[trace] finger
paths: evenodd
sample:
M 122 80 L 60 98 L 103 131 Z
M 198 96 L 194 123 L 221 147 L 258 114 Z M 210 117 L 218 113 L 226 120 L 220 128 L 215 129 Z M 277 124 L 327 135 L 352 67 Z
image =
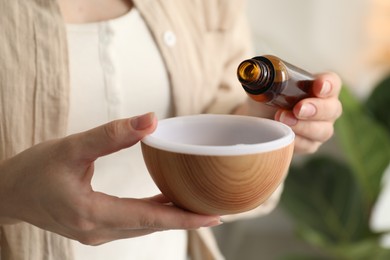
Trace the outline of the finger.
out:
M 156 232 L 157 230 L 146 229 L 134 230 L 119 230 L 115 231 L 115 236 L 113 236 L 113 230 L 109 229 L 101 229 L 97 230 L 94 230 L 90 232 L 87 232 L 77 237 L 69 237 L 74 240 L 78 240 L 81 243 L 87 245 L 97 246 L 115 240 L 131 238 L 147 235 Z
M 164 195 L 163 194 L 159 194 L 157 195 L 156 195 L 152 197 L 146 198 L 147 199 L 151 201 L 158 202 L 156 203 L 166 204 L 171 202 L 171 200 Z
M 341 88 L 342 82 L 339 76 L 336 74 L 332 72 L 326 72 L 328 73 L 324 73 L 317 75 L 313 85 L 313 89 L 312 91 L 314 95 L 314 96 L 322 98 L 332 97 L 336 97 L 339 95 Z
M 88 245 L 99 245 L 114 240 L 141 236 L 155 232 L 164 230 L 169 228 L 150 225 L 142 225 L 139 223 L 144 223 L 143 219 L 142 211 L 138 204 L 142 201 L 153 204 L 164 205 L 153 201 L 154 199 L 159 200 L 163 200 L 163 196 L 159 195 L 141 200 L 133 199 L 122 199 L 99 192 L 91 192 L 89 196 L 85 196 L 89 202 L 82 204 L 82 210 L 79 211 L 79 216 L 71 220 L 65 227 L 61 234 L 67 237 Z
M 324 99 L 320 98 L 307 98 L 294 105 L 293 112 L 296 118 L 301 119 L 308 120 L 327 121 L 334 122 L 342 113 L 342 107 L 341 103 L 338 99 L 334 98 L 328 98 Z
M 302 136 L 306 139 L 316 142 L 324 142 L 330 139 L 333 135 L 334 131 L 334 127 L 332 122 L 328 121 L 312 121 L 298 120 L 295 116 L 291 111 L 282 111 L 276 114 L 275 119 L 290 126 L 296 135 Z
M 327 141 L 333 136 L 334 130 L 333 124 L 329 122 L 323 121 L 300 121 L 294 126 L 292 126 L 292 129 L 296 135 L 303 137 L 306 139 L 316 142 L 320 142 L 323 143 Z
M 86 159 L 94 160 L 99 157 L 112 153 L 124 148 L 130 147 L 139 141 L 148 134 L 154 131 L 157 125 L 157 120 L 153 112 L 141 116 L 133 117 L 128 119 L 116 120 L 88 131 L 71 136 L 77 145 L 78 151 L 81 156 Z
M 316 152 L 322 144 L 321 142 L 314 141 L 298 135 L 297 134 L 295 138 L 294 153 L 297 154 L 311 154 Z
M 275 113 L 274 119 L 277 121 L 279 121 L 291 127 L 296 125 L 298 122 L 298 120 L 292 111 L 280 109 Z
M 96 193 L 96 198 L 99 204 L 100 205 L 95 213 L 96 216 L 101 216 L 99 222 L 105 223 L 106 226 L 114 230 L 131 230 L 144 229 L 157 230 L 180 229 L 196 229 L 200 227 L 213 226 L 220 224 L 220 216 L 214 216 L 200 215 L 176 207 L 166 205 L 145 199 L 117 198 L 100 193 Z
M 146 229 L 126 230 L 114 230 L 106 228 L 101 228 L 99 229 L 89 230 L 89 231 L 76 234 L 75 235 L 65 236 L 73 240 L 76 240 L 83 244 L 96 246 L 115 240 L 137 237 L 147 235 L 155 232 L 159 230 Z

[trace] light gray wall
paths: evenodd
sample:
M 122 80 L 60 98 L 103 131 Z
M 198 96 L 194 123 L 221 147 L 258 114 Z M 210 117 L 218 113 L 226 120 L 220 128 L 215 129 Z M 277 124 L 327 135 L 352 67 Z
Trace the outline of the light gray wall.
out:
M 371 0 L 248 0 L 248 14 L 252 29 L 255 48 L 258 53 L 272 53 L 315 73 L 328 70 L 336 71 L 348 83 L 354 86 L 357 92 L 364 92 L 370 83 L 367 75 L 363 77 L 362 72 L 366 67 L 362 60 L 362 52 L 365 48 L 366 28 L 367 20 L 371 6 Z

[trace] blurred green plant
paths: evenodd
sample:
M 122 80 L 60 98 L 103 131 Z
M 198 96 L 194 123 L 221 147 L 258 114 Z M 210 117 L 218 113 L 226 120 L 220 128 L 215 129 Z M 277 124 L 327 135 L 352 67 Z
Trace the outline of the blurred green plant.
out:
M 390 250 L 381 247 L 379 241 L 381 234 L 371 230 L 369 225 L 372 209 L 380 193 L 382 176 L 390 162 L 390 115 L 389 111 L 390 97 L 390 76 L 377 86 L 367 100 L 358 100 L 346 87 L 342 88 L 340 99 L 343 105 L 343 116 L 336 122 L 335 135 L 341 155 L 318 155 L 309 157 L 303 164 L 292 166 L 285 184 L 285 188 L 281 202 L 282 207 L 291 215 L 296 224 L 296 230 L 299 237 L 319 249 L 325 254 L 321 257 L 309 256 L 291 256 L 282 259 L 338 259 L 369 260 L 390 259 Z

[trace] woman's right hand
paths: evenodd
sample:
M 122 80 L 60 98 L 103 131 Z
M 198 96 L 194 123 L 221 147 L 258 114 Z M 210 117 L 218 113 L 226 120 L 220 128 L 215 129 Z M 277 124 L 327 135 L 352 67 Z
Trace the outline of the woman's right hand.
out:
M 98 192 L 92 191 L 91 182 L 94 171 L 94 162 L 97 158 L 131 146 L 156 129 L 157 121 L 153 113 L 137 117 L 114 121 L 91 130 L 55 140 L 44 142 L 34 146 L 11 158 L 0 163 L 0 218 L 28 222 L 43 229 L 48 230 L 89 245 L 97 245 L 114 240 L 145 235 L 157 231 L 172 229 L 193 229 L 221 224 L 219 216 L 207 216 L 195 214 L 181 209 L 171 205 L 163 195 L 143 199 L 119 198 Z

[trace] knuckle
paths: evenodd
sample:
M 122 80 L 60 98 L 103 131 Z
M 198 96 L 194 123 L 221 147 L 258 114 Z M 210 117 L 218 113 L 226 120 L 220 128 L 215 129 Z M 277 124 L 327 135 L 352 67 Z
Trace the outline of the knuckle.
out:
M 81 234 L 83 235 L 79 235 L 76 239 L 78 241 L 82 244 L 92 246 L 96 246 L 102 244 L 102 243 L 101 239 L 94 235 L 88 234 Z
M 295 151 L 296 153 L 304 155 L 305 154 L 312 154 L 316 152 L 318 150 L 322 143 L 320 142 L 313 141 L 300 136 L 297 136 L 295 144 Z
M 321 143 L 319 142 L 312 142 L 306 146 L 305 149 L 305 153 L 310 154 L 312 154 L 318 151 L 321 145 Z
M 315 142 L 311 147 L 310 149 L 309 147 L 309 153 L 313 154 L 314 153 L 318 151 L 322 143 L 318 142 Z
M 109 141 L 116 141 L 120 135 L 121 131 L 121 127 L 119 121 L 113 121 L 109 123 L 104 125 L 103 128 L 105 134 Z
M 155 218 L 153 218 L 149 216 L 143 216 L 145 217 L 141 217 L 139 221 L 139 224 L 141 228 L 145 228 L 155 230 L 162 230 L 164 229 L 162 223 Z
M 327 141 L 328 140 L 333 136 L 334 132 L 334 128 L 332 123 L 324 123 L 316 127 L 313 126 L 312 130 L 311 128 L 312 133 L 316 133 L 314 137 L 313 135 L 313 140 L 318 141 L 320 144 Z M 320 146 L 319 144 L 318 146 Z
M 67 223 L 69 228 L 77 233 L 82 234 L 84 234 L 92 232 L 98 228 L 97 222 L 94 219 L 94 209 L 87 200 L 73 200 L 73 207 L 74 213 L 72 217 L 68 217 Z
M 94 222 L 84 218 L 79 218 L 75 223 L 75 227 L 79 230 L 83 232 L 90 232 L 96 229 L 96 224 Z
M 92 221 L 91 221 L 84 217 L 78 216 L 76 217 L 75 217 L 69 221 L 68 226 L 70 229 L 82 234 L 90 232 L 96 229 L 96 224 Z
M 75 156 L 77 156 L 79 148 L 78 142 L 75 142 L 71 135 L 62 139 L 61 140 L 58 145 L 59 150 L 63 156 L 67 158 L 71 158 Z
M 102 241 L 96 234 L 96 225 L 95 223 L 84 218 L 75 218 L 72 222 L 69 227 L 74 235 L 75 239 L 76 240 L 85 245 L 92 245 L 90 246 L 98 245 L 102 243 Z
M 96 246 L 102 244 L 104 241 L 98 231 L 102 228 L 98 224 L 92 217 L 92 212 L 91 207 L 85 207 L 85 209 L 80 210 L 78 215 L 72 219 L 70 224 L 70 228 L 75 235 L 76 240 L 85 245 Z

